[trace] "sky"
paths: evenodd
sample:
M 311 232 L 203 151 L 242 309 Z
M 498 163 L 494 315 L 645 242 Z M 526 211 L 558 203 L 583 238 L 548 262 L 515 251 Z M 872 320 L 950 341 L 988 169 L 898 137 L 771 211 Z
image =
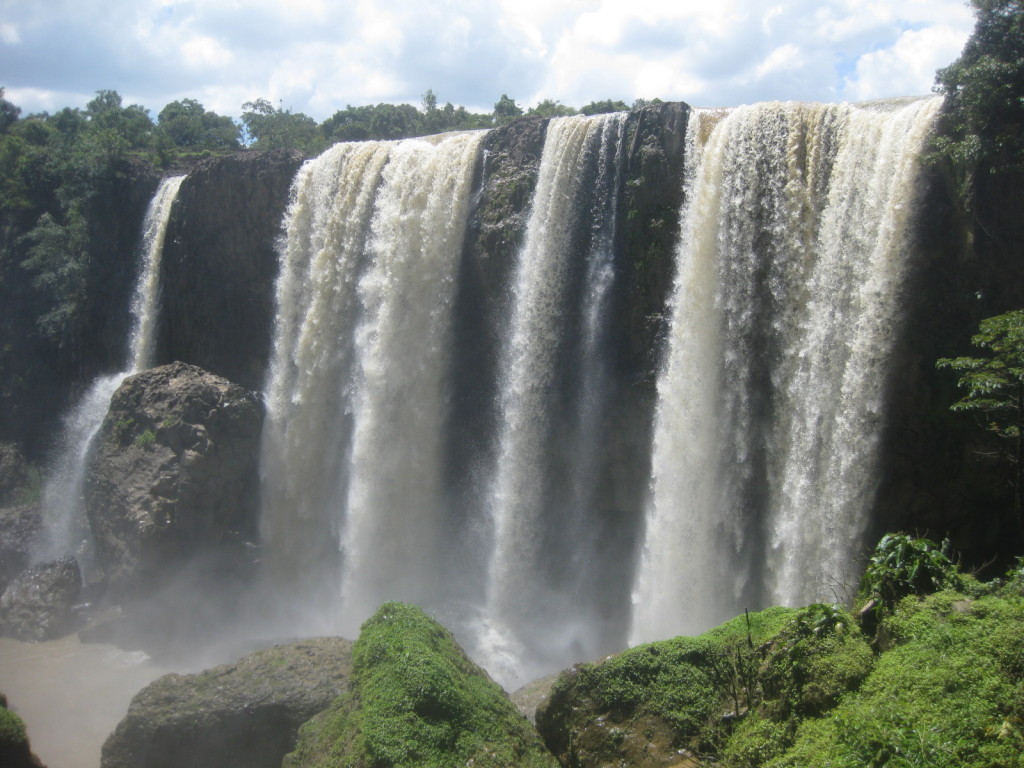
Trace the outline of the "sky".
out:
M 7 99 L 29 113 L 84 106 L 100 88 L 118 90 L 126 104 L 142 104 L 155 116 L 166 103 L 185 98 L 198 99 L 208 110 L 238 118 L 243 102 L 264 97 L 277 106 L 324 120 L 344 107 L 386 102 L 420 104 L 425 90 L 472 111 L 490 112 L 502 93 L 526 108 L 548 98 L 573 106 L 610 98 L 631 104 L 637 98 L 685 101 L 695 106 L 732 106 L 766 100 L 853 101 L 929 93 L 936 69 L 955 61 L 974 24 L 965 0 L 463 0 L 0 0 L 0 83 Z

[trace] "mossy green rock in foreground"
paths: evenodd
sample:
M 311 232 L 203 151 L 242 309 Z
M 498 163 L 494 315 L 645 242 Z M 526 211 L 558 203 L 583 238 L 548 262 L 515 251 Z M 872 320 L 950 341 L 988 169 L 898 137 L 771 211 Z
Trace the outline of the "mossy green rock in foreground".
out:
M 980 584 L 949 565 L 952 588 L 927 596 L 905 596 L 883 618 L 873 649 L 848 612 L 835 606 L 814 605 L 798 610 L 777 608 L 737 618 L 698 637 L 682 637 L 640 646 L 594 664 L 580 665 L 563 673 L 537 715 L 537 727 L 564 768 L 695 768 L 702 765 L 729 768 L 1024 768 L 1024 570 L 1012 573 L 1008 583 Z
M 465 656 L 448 631 L 414 606 L 387 602 L 364 625 L 353 650 L 354 676 L 352 689 L 301 729 L 296 750 L 285 758 L 285 768 L 440 768 L 470 766 L 477 768 L 553 768 L 557 765 L 528 721 L 519 714 L 503 690 Z

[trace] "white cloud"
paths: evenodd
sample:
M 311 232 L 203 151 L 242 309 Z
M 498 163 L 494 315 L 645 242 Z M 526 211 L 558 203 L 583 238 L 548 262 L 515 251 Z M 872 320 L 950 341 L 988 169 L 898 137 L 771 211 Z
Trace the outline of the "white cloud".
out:
M 962 35 L 956 30 L 945 27 L 936 27 L 920 30 L 909 30 L 903 33 L 894 45 L 888 48 L 866 53 L 858 59 L 854 75 L 845 79 L 844 92 L 847 98 L 854 101 L 906 95 L 917 95 L 928 92 L 934 79 L 936 69 L 953 61 L 959 54 L 964 42 Z
M 0 23 L 0 42 L 9 45 L 15 45 L 21 42 L 21 38 L 16 25 L 9 23 Z
M 22 95 L 25 112 L 53 108 L 57 93 L 83 104 L 97 88 L 113 88 L 157 112 L 169 101 L 191 96 L 217 112 L 239 115 L 241 102 L 261 95 L 322 120 L 345 105 L 387 101 L 416 103 L 429 87 L 444 101 L 487 110 L 505 92 L 525 106 L 547 97 L 578 106 L 595 99 L 677 98 L 700 104 L 731 104 L 770 99 L 838 100 L 928 91 L 936 68 L 954 60 L 972 26 L 971 14 L 960 0 L 676 0 L 435 0 L 134 0 L 12 0 L 0 25 L 0 64 L 9 96 Z

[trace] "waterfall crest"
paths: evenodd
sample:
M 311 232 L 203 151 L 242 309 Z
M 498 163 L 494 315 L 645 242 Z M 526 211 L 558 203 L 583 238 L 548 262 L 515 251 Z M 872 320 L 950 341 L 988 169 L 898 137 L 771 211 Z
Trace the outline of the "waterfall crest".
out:
M 83 568 L 89 568 L 89 533 L 83 506 L 85 467 L 90 446 L 108 411 L 111 398 L 125 378 L 152 365 L 156 322 L 158 313 L 160 264 L 166 230 L 172 208 L 185 175 L 163 179 L 150 202 L 145 215 L 139 249 L 140 268 L 131 303 L 131 329 L 128 340 L 127 367 L 116 373 L 97 377 L 82 397 L 64 417 L 60 440 L 44 491 L 43 505 L 46 528 L 42 543 L 34 555 L 36 560 L 46 560 L 74 552 Z
M 883 424 L 887 371 L 903 282 L 912 261 L 905 228 L 914 203 L 917 161 L 937 114 L 939 99 L 927 99 L 899 105 L 757 104 L 720 115 L 704 112 L 691 121 L 688 139 L 700 161 L 688 182 L 667 362 L 659 380 L 650 505 L 633 599 L 632 643 L 704 629 L 749 607 L 833 598 L 832 589 L 856 582 L 856 557 L 874 498 L 877 446 Z

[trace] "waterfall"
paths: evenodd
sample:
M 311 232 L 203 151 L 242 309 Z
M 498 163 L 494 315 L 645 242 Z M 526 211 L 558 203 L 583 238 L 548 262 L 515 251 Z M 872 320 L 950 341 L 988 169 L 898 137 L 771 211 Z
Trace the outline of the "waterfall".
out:
M 913 209 L 918 159 L 938 111 L 938 98 L 899 104 L 843 105 L 761 104 L 721 113 L 697 113 L 688 128 L 689 158 L 700 158 L 689 170 L 667 361 L 659 379 L 650 504 L 633 598 L 632 643 L 702 630 L 751 606 L 830 599 L 856 583 L 856 559 L 873 504 L 890 356 L 898 330 L 900 297 L 913 256 L 905 227 Z
M 485 607 L 476 631 L 477 653 L 492 672 L 505 682 L 530 672 L 529 662 L 593 655 L 596 641 L 592 595 L 584 594 L 591 569 L 601 567 L 593 556 L 595 523 L 588 518 L 597 468 L 600 418 L 605 398 L 602 339 L 608 322 L 607 301 L 614 276 L 613 263 L 614 225 L 619 188 L 625 114 L 553 119 L 548 128 L 524 244 L 519 255 L 512 296 L 512 312 L 499 363 L 500 424 L 488 506 L 492 536 Z
M 84 514 L 82 494 L 86 461 L 91 443 L 107 413 L 111 397 L 126 377 L 152 365 L 155 325 L 158 311 L 160 262 L 167 225 L 172 207 L 185 176 L 167 177 L 160 183 L 145 213 L 139 251 L 140 268 L 131 303 L 132 324 L 127 348 L 127 368 L 117 373 L 97 377 L 82 397 L 65 416 L 58 446 L 44 490 L 43 505 L 46 528 L 42 543 L 34 554 L 35 560 L 46 560 L 74 552 L 84 568 L 88 568 L 90 553 L 88 526 Z
M 277 322 L 266 396 L 268 409 L 262 445 L 262 530 L 275 580 L 297 580 L 307 603 L 341 600 L 333 626 L 352 634 L 381 601 L 395 599 L 436 604 L 444 562 L 439 538 L 445 514 L 442 441 L 448 410 L 448 362 L 455 277 L 468 215 L 472 179 L 483 133 L 468 133 L 396 142 L 344 143 L 305 164 L 294 181 L 281 249 L 282 266 L 277 285 Z

